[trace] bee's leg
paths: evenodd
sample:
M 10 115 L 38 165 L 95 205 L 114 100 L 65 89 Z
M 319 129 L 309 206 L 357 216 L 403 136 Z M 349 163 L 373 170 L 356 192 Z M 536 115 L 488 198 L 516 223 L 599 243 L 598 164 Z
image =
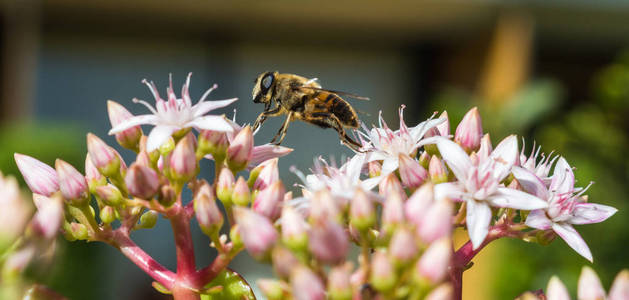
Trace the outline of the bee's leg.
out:
M 350 136 L 348 136 L 345 130 L 345 129 L 339 119 L 335 115 L 331 114 L 330 114 L 326 116 L 321 119 L 326 119 L 332 120 L 331 124 L 332 126 L 337 132 L 342 143 L 347 146 L 353 150 L 359 152 L 363 152 L 359 149 L 363 146 L 362 145 L 353 140 Z
M 288 127 L 293 116 L 293 112 L 289 112 L 287 117 L 285 121 L 281 127 L 280 128 L 278 132 L 272 140 L 271 143 L 273 143 L 276 145 L 280 145 L 284 138 L 286 134 Z M 278 138 L 279 136 L 279 140 L 276 142 Z
M 279 115 L 281 110 L 281 106 L 278 105 L 276 108 L 262 112 L 257 118 L 254 124 L 252 129 L 254 132 L 266 121 L 267 117 L 271 117 L 274 116 Z

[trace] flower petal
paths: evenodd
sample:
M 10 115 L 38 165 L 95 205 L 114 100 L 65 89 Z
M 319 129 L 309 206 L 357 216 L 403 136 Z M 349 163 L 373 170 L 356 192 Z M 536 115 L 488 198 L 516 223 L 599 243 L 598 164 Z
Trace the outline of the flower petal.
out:
M 592 254 L 589 248 L 583 239 L 579 234 L 570 224 L 562 223 L 553 223 L 552 229 L 573 249 L 579 254 L 587 259 L 591 262 L 593 262 Z
M 359 179 L 365 161 L 366 155 L 361 153 L 360 153 L 355 155 L 341 168 L 345 170 L 343 170 L 347 175 L 351 182 L 357 182 Z
M 578 280 L 578 288 L 577 293 L 578 299 L 606 299 L 605 291 L 598 276 L 594 271 L 594 270 L 587 266 L 584 266 Z
M 457 179 L 461 182 L 465 182 L 467 180 L 467 176 L 468 170 L 472 169 L 472 164 L 469 157 L 461 147 L 457 144 L 447 139 L 443 138 L 438 138 L 436 143 L 439 150 L 444 160 L 448 165 L 453 172 Z
M 233 99 L 219 100 L 199 102 L 195 105 L 194 105 L 192 109 L 194 110 L 194 116 L 195 118 L 203 115 L 210 111 L 227 106 L 238 100 L 238 98 L 231 98 Z
M 381 182 L 385 177 L 386 176 L 379 176 L 377 177 L 373 177 L 362 181 L 360 185 L 365 190 L 371 190 Z
M 445 198 L 449 199 L 452 201 L 462 201 L 463 196 L 465 193 L 462 186 L 457 183 L 453 182 L 447 182 L 445 183 L 441 183 L 434 186 L 434 194 L 435 200 L 440 201 Z
M 525 224 L 530 227 L 533 228 L 544 230 L 548 230 L 549 229 L 553 226 L 553 222 L 547 217 L 545 211 L 543 210 L 532 210 L 528 215 L 526 219 Z
M 618 300 L 629 299 L 629 270 L 625 269 L 618 273 L 618 274 L 614 280 L 610 289 L 608 297 L 609 300 Z
M 467 229 L 471 240 L 473 245 L 473 249 L 477 249 L 483 242 L 487 236 L 490 223 L 492 215 L 491 208 L 486 203 L 474 200 L 468 200 L 467 203 L 467 212 L 466 219 Z
M 253 147 L 253 152 L 252 157 L 249 163 L 249 168 L 252 168 L 267 160 L 274 158 L 279 157 L 285 156 L 294 150 L 291 148 L 269 144 L 262 145 Z
M 570 300 L 570 295 L 565 286 L 557 276 L 552 276 L 548 284 L 546 291 L 546 295 L 547 299 L 556 300 Z
M 153 128 L 149 134 L 147 142 L 147 151 L 149 152 L 153 151 L 157 149 L 170 137 L 172 133 L 179 129 L 178 127 L 172 126 L 158 125 Z
M 571 193 L 574 189 L 574 185 L 575 181 L 574 174 L 571 167 L 563 157 L 560 157 L 557 162 L 554 169 L 552 178 L 549 190 L 553 191 L 559 194 L 567 193 Z
M 445 118 L 439 118 L 437 119 L 430 119 L 423 122 L 414 127 L 409 128 L 409 132 L 414 141 L 418 141 L 432 128 L 442 123 L 447 121 L 447 119 Z
M 197 129 L 218 131 L 223 132 L 231 132 L 234 130 L 230 123 L 226 120 L 224 116 L 207 115 L 209 116 L 198 117 L 187 123 L 185 127 L 191 126 L 197 128 Z
M 520 184 L 525 191 L 536 196 L 541 199 L 548 200 L 548 191 L 542 179 L 538 177 L 530 171 L 526 169 L 521 167 L 516 166 L 511 170 L 514 176 Z
M 120 123 L 109 131 L 108 134 L 111 135 L 121 132 L 129 128 L 139 125 L 147 124 L 151 125 L 155 125 L 158 119 L 156 115 L 151 114 L 142 115 L 134 116 Z
M 381 176 L 385 176 L 393 172 L 398 169 L 399 165 L 399 161 L 398 157 L 390 156 L 392 157 L 387 157 L 383 162 L 381 173 Z
M 384 153 L 379 151 L 375 151 L 373 152 L 369 152 L 366 161 L 367 162 L 378 161 L 383 160 L 388 156 Z
M 572 211 L 573 216 L 568 222 L 572 224 L 585 224 L 598 223 L 603 221 L 610 217 L 617 212 L 617 209 L 613 207 L 599 204 L 589 203 L 580 203 L 575 205 L 573 212 Z
M 512 166 L 516 163 L 518 156 L 518 144 L 517 139 L 515 135 L 511 135 L 500 142 L 492 152 L 489 157 L 488 163 L 496 163 L 493 167 L 494 171 L 493 175 L 497 180 L 501 181 L 510 173 Z
M 530 210 L 547 208 L 549 203 L 533 195 L 514 189 L 501 187 L 493 194 L 488 197 L 486 200 L 494 206 L 501 207 L 507 207 L 517 209 L 526 210 Z

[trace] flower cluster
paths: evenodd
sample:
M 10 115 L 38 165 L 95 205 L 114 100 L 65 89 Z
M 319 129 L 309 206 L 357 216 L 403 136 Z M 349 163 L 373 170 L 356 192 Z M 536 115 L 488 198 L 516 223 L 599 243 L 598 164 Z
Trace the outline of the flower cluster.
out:
M 20 193 L 17 182 L 14 177 L 5 177 L 0 172 L 0 204 L 2 208 L 0 212 L 0 254 L 3 258 L 0 264 L 1 272 L 0 299 L 17 299 L 26 293 L 46 295 L 57 300 L 55 293 L 37 285 L 31 285 L 27 282 L 22 282 L 20 276 L 30 264 L 47 264 L 51 259 L 56 249 L 54 240 L 63 218 L 63 200 L 60 195 L 46 194 L 33 194 L 33 199 L 36 209 L 34 215 L 31 201 L 23 197 Z M 28 165 L 38 169 L 43 180 L 52 179 L 45 174 L 55 174 L 55 170 L 45 165 L 38 165 L 37 161 L 28 156 L 16 155 L 16 159 L 22 162 L 21 166 Z
M 557 234 L 581 255 L 592 261 L 591 251 L 571 225 L 601 222 L 616 212 L 612 207 L 587 202 L 586 188 L 576 188 L 572 169 L 563 157 L 540 156 L 539 147 L 528 157 L 519 149 L 517 136 L 506 137 L 494 147 L 488 134 L 484 134 L 480 114 L 476 108 L 469 110 L 451 137 L 447 112 L 409 128 L 403 120 L 403 106 L 399 111 L 399 130 L 391 130 L 380 115 L 379 126 L 358 132 L 362 148 L 339 167 L 319 157 L 309 175 L 293 169 L 303 183 L 301 195 L 294 197 L 279 176 L 279 159 L 293 149 L 266 144 L 255 146 L 252 130 L 222 116 L 206 115 L 211 110 L 228 105 L 236 100 L 204 101 L 214 86 L 193 106 L 188 93 L 190 75 L 178 99 L 170 82 L 165 100 L 161 98 L 154 84 L 146 82 L 156 100 L 155 108 L 140 100 L 153 114 L 134 116 L 118 103 L 108 101 L 111 131 L 120 145 L 137 153 L 135 160 L 128 165 L 117 151 L 92 133 L 87 136 L 88 153 L 83 174 L 66 162 L 57 159 L 54 169 L 28 156 L 16 154 L 16 161 L 34 196 L 40 214 L 41 234 L 50 238 L 60 229 L 68 240 L 100 241 L 112 245 L 155 280 L 153 285 L 158 291 L 171 294 L 177 299 L 197 299 L 204 294 L 222 298 L 240 299 L 253 297 L 247 283 L 226 265 L 243 249 L 256 259 L 272 264 L 278 278 L 261 280 L 256 283 L 269 299 L 366 299 L 376 298 L 445 299 L 460 298 L 462 273 L 481 249 L 496 238 L 508 237 L 546 244 Z M 173 272 L 162 266 L 132 241 L 129 235 L 132 230 L 152 228 L 160 215 L 171 223 L 176 242 L 177 270 Z M 190 220 L 194 217 L 219 254 L 209 266 L 197 270 L 190 232 Z M 451 236 L 454 227 L 466 228 L 471 241 L 454 250 Z M 213 163 L 215 172 L 212 181 L 198 178 L 201 163 Z M 155 125 L 147 137 L 140 128 L 142 124 Z M 192 199 L 187 201 L 181 197 L 184 189 L 192 191 Z M 361 249 L 357 259 L 353 259 L 351 248 Z M 8 239 L 15 239 L 15 231 L 9 230 Z M 227 223 L 230 234 L 220 234 Z M 53 203 L 58 210 L 49 212 Z
M 600 280 L 594 270 L 589 267 L 583 267 L 578 282 L 577 299 L 591 299 L 595 300 L 599 299 L 620 300 L 629 299 L 629 270 L 625 269 L 618 273 L 610 289 L 608 295 L 605 291 Z M 541 291 L 527 292 L 521 295 L 518 299 L 527 300 L 539 300 L 543 299 L 556 300 L 571 300 L 570 294 L 564 284 L 557 276 L 553 276 L 549 281 L 545 293 Z

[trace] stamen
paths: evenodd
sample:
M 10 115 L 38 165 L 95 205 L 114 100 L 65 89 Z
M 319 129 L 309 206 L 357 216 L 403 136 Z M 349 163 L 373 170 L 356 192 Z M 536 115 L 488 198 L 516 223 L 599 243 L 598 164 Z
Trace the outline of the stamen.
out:
M 146 101 L 135 98 L 134 98 L 131 100 L 135 103 L 138 103 L 143 105 L 147 107 L 153 114 L 158 114 L 156 110 L 149 104 Z
M 202 96 L 198 103 L 204 102 L 205 100 L 213 90 L 215 90 L 218 86 L 219 85 L 215 84 L 205 92 Z
M 303 172 L 298 169 L 297 168 L 296 166 L 292 165 L 291 167 L 290 165 L 289 171 L 295 174 L 303 183 L 305 186 L 307 183 L 306 178 Z M 302 187 L 304 187 L 303 185 Z
M 142 82 L 143 83 L 148 86 L 156 101 L 160 100 L 160 96 L 156 86 L 152 80 L 150 83 L 145 79 L 143 79 Z

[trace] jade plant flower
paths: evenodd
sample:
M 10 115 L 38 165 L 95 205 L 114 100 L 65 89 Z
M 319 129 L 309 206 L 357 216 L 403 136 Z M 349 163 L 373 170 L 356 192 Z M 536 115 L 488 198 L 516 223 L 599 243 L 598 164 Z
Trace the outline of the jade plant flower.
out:
M 454 201 L 466 202 L 467 206 L 466 221 L 469 234 L 474 248 L 478 248 L 487 236 L 492 215 L 491 207 L 506 207 L 527 210 L 539 209 L 549 207 L 545 201 L 525 192 L 505 187 L 501 182 L 509 175 L 511 169 L 515 163 L 518 155 L 517 137 L 513 135 L 504 139 L 488 156 L 480 155 L 475 157 L 474 162 L 461 146 L 445 138 L 437 138 L 437 146 L 444 160 L 459 181 L 442 183 L 435 186 L 435 199 L 448 198 Z M 487 144 L 482 144 L 479 153 L 489 153 L 483 147 Z
M 582 196 L 588 188 L 574 188 L 575 178 L 571 167 L 564 158 L 562 156 L 557 160 L 549 188 L 545 187 L 544 180 L 528 170 L 520 167 L 515 167 L 513 173 L 524 189 L 549 203 L 547 208 L 531 211 L 526 220 L 526 225 L 533 228 L 544 230 L 552 229 L 556 233 L 572 248 L 578 253 L 590 261 L 593 260 L 590 249 L 582 238 L 572 225 L 599 223 L 612 216 L 618 210 L 609 206 L 591 203 L 587 203 L 586 198 Z
M 152 112 L 149 114 L 134 116 L 123 121 L 109 131 L 110 135 L 124 131 L 135 126 L 144 124 L 155 125 L 148 136 L 147 147 L 147 151 L 150 152 L 156 149 L 160 146 L 176 131 L 187 128 L 194 128 L 202 130 L 210 130 L 228 132 L 233 130 L 224 116 L 206 115 L 210 111 L 227 106 L 237 100 L 236 98 L 214 101 L 204 101 L 217 86 L 215 85 L 206 91 L 198 102 L 193 105 L 188 91 L 190 82 L 191 73 L 189 73 L 185 83 L 182 88 L 182 97 L 179 98 L 175 95 L 172 84 L 172 77 L 170 80 L 170 85 L 167 89 L 167 100 L 162 99 L 154 83 L 143 80 L 142 82 L 148 86 L 152 93 L 156 101 L 155 109 L 145 101 L 134 98 L 134 102 L 143 104 Z

